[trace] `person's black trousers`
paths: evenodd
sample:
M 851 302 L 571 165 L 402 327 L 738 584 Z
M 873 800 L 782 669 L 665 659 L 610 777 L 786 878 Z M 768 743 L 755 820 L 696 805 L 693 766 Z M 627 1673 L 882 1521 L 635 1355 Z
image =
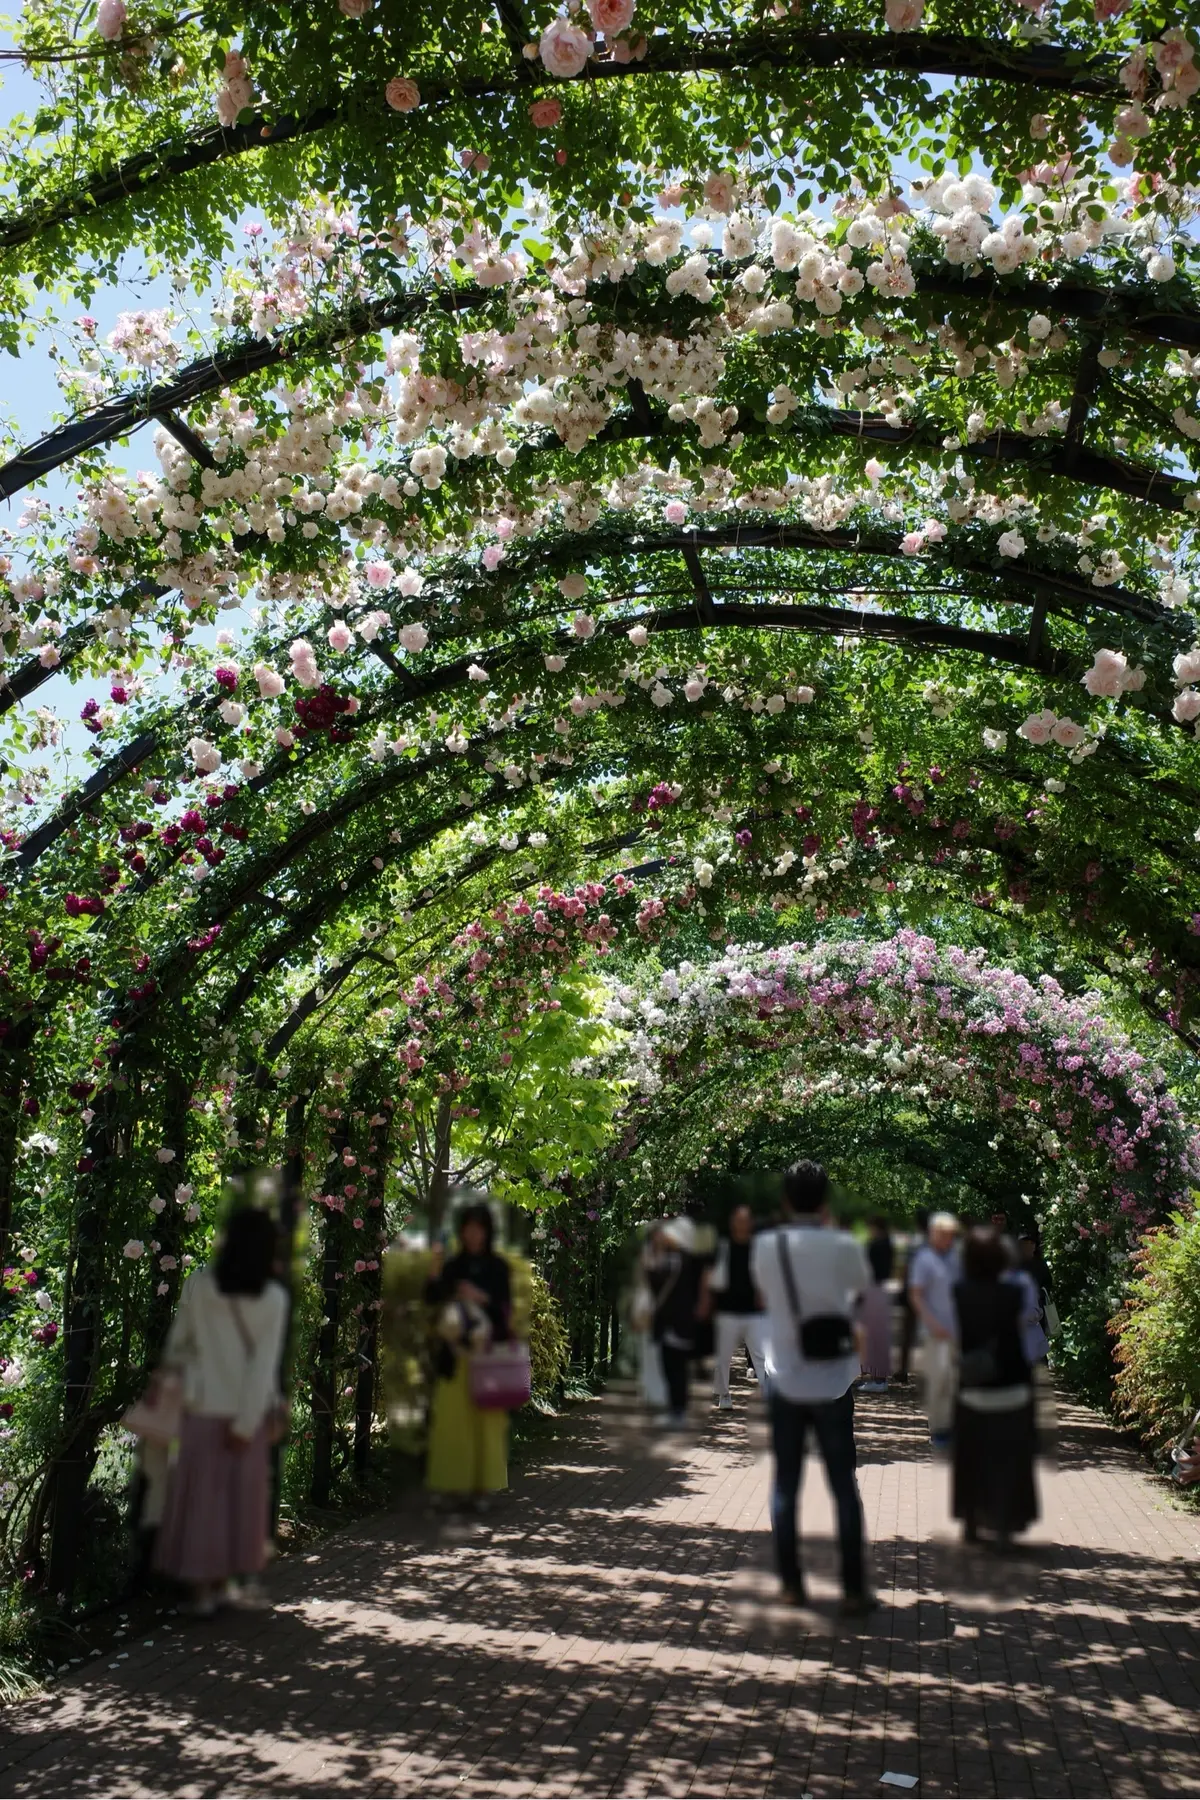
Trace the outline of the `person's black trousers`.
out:
M 797 1505 L 810 1426 L 816 1436 L 837 1510 L 844 1594 L 852 1598 L 865 1592 L 862 1507 L 857 1485 L 854 1431 L 854 1392 L 852 1387 L 836 1400 L 802 1403 L 790 1401 L 775 1391 L 770 1395 L 770 1415 L 775 1466 L 771 1510 L 777 1565 L 782 1582 L 791 1587 L 801 1582 L 797 1514 Z
M 685 1414 L 687 1406 L 690 1362 L 693 1351 L 663 1342 L 660 1347 L 663 1371 L 668 1393 L 670 1411 L 674 1414 Z

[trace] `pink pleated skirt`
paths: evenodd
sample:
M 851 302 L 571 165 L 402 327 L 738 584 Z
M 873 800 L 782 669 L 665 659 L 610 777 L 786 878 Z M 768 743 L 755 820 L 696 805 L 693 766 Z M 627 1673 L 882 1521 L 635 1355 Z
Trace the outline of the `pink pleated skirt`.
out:
M 889 1292 L 881 1283 L 873 1282 L 864 1293 L 862 1307 L 862 1321 L 865 1328 L 866 1344 L 863 1365 L 865 1374 L 872 1380 L 886 1381 L 890 1378 L 892 1354 L 892 1304 Z
M 191 1584 L 221 1583 L 232 1577 L 259 1573 L 266 1562 L 269 1530 L 269 1447 L 265 1425 L 243 1450 L 233 1449 L 227 1444 L 228 1419 L 185 1414 L 178 1454 L 169 1476 L 165 1505 L 154 1553 L 155 1568 L 178 1581 Z

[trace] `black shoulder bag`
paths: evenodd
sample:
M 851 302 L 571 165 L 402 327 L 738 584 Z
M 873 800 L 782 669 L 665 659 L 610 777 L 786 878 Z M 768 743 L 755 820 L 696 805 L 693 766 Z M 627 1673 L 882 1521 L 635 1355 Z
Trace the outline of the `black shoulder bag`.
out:
M 784 1283 L 797 1331 L 797 1341 L 802 1355 L 807 1361 L 817 1362 L 837 1360 L 854 1352 L 855 1342 L 852 1322 L 841 1314 L 815 1314 L 810 1317 L 802 1317 L 797 1288 L 788 1250 L 786 1232 L 782 1230 L 775 1235 Z

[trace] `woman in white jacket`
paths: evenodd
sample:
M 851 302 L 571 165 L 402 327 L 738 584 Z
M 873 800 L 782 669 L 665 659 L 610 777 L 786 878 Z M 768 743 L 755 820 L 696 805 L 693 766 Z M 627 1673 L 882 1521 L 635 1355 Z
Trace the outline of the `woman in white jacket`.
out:
M 180 1375 L 183 1385 L 183 1424 L 177 1460 L 172 1469 L 154 1559 L 157 1570 L 194 1588 L 196 1612 L 214 1612 L 220 1592 L 233 1577 L 254 1577 L 266 1561 L 269 1531 L 269 1444 L 279 1397 L 279 1370 L 286 1326 L 287 1302 L 284 1287 L 275 1279 L 276 1229 L 268 1213 L 249 1207 L 232 1215 L 212 1266 L 196 1270 L 184 1284 L 162 1362 L 162 1372 Z

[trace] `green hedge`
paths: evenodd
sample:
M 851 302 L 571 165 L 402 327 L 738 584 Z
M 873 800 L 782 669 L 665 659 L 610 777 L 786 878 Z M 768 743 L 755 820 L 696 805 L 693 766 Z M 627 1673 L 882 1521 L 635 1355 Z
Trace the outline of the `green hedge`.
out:
M 1119 1412 L 1159 1449 L 1185 1429 L 1200 1403 L 1200 1213 L 1173 1213 L 1170 1223 L 1148 1237 L 1134 1259 L 1134 1273 L 1123 1308 L 1113 1321 L 1118 1369 L 1114 1393 Z

